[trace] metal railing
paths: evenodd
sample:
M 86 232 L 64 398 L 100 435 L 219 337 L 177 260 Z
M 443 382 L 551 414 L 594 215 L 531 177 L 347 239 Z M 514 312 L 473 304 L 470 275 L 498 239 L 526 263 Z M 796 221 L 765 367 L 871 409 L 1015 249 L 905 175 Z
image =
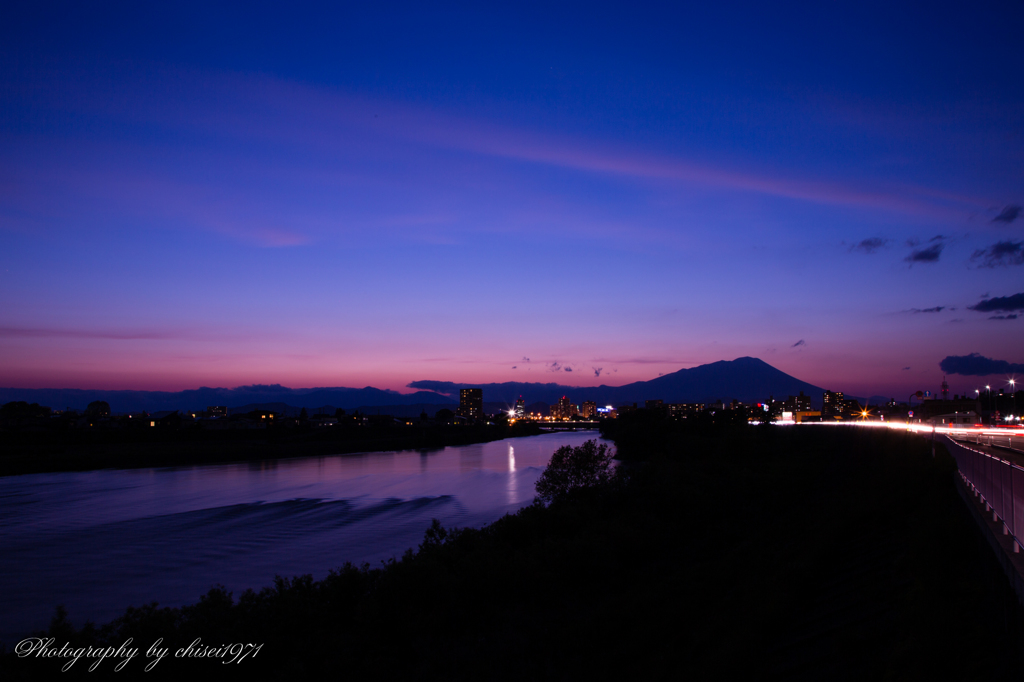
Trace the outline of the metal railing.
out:
M 959 442 L 950 437 L 952 454 L 956 460 L 960 474 L 969 488 L 985 505 L 986 512 L 993 513 L 993 520 L 1002 524 L 1003 534 L 1012 536 L 1014 553 L 1020 552 L 1020 539 L 1024 531 L 1024 468 L 1013 463 L 995 454 L 990 454 L 971 447 L 971 442 Z M 986 444 L 984 437 L 980 443 Z

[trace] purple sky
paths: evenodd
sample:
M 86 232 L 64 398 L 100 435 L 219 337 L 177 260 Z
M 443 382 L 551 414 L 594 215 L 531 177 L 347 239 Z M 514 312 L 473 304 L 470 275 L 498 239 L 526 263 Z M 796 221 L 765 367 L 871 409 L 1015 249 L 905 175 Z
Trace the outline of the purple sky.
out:
M 414 379 L 466 382 L 547 381 L 578 385 L 621 384 L 712 361 L 752 355 L 810 383 L 863 396 L 938 389 L 944 356 L 973 354 L 1024 363 L 1024 310 L 985 312 L 967 306 L 1024 292 L 1024 173 L 1024 5 L 1008 3 L 899 9 L 856 3 L 814 9 L 756 4 L 668 11 L 653 5 L 508 6 L 489 10 L 414 5 L 338 10 L 190 5 L 35 5 L 0 13 L 0 386 L 172 389 L 264 383 L 306 386 L 373 386 L 401 390 Z M 969 391 L 998 379 L 954 376 L 950 391 Z

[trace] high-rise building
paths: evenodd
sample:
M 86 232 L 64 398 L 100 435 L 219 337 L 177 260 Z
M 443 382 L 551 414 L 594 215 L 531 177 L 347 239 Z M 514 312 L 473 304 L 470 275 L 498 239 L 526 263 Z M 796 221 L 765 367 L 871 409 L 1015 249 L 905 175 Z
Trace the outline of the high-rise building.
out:
M 522 419 L 525 415 L 525 400 L 521 397 L 515 402 L 514 411 L 514 417 L 517 419 Z
M 465 388 L 460 390 L 460 405 L 457 411 L 458 415 L 471 420 L 481 419 L 483 417 L 482 400 L 482 388 Z
M 949 401 L 949 387 L 947 382 L 945 376 L 943 376 L 943 380 L 941 386 L 941 396 L 943 401 Z
M 580 414 L 583 418 L 590 419 L 594 418 L 597 413 L 597 406 L 595 401 L 584 401 L 581 406 Z
M 833 392 L 825 390 L 823 395 L 822 418 L 830 418 L 842 416 L 845 406 L 844 395 L 842 392 Z
M 567 419 L 578 413 L 578 409 L 576 405 L 572 403 L 565 395 L 559 401 L 557 407 L 557 414 L 558 418 Z

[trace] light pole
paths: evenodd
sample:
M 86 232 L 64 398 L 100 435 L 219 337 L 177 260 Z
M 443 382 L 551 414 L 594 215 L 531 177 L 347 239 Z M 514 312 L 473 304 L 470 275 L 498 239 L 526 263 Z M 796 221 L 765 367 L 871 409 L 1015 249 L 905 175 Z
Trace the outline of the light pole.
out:
M 1017 411 L 1016 404 L 1015 383 L 1015 379 L 1010 379 L 1009 382 L 1011 388 L 1011 392 L 1013 395 L 1013 411 L 1015 415 Z
M 987 384 L 986 387 L 989 397 L 989 408 L 990 412 L 995 412 L 992 408 L 992 398 L 991 387 Z

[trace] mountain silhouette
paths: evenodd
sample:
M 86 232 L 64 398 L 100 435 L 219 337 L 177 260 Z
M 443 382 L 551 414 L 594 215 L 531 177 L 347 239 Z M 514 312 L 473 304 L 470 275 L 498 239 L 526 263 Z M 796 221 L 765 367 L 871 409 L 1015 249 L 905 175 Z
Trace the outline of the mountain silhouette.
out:
M 0 404 L 12 401 L 34 402 L 56 409 L 83 409 L 92 401 L 107 401 L 114 413 L 174 410 L 201 410 L 210 405 L 222 405 L 232 408 L 255 404 L 282 403 L 295 408 L 311 410 L 324 406 L 352 409 L 364 406 L 450 405 L 458 402 L 458 389 L 470 387 L 482 388 L 485 402 L 512 405 L 520 396 L 528 403 L 541 402 L 551 404 L 565 396 L 575 403 L 591 400 L 601 405 L 618 405 L 657 399 L 670 403 L 736 399 L 748 403 L 766 400 L 771 396 L 780 399 L 803 392 L 811 397 L 812 405 L 820 406 L 823 389 L 797 379 L 756 358 L 742 357 L 731 361 L 721 361 L 681 370 L 647 381 L 636 382 L 620 386 L 576 387 L 550 383 L 520 383 L 466 384 L 427 380 L 410 382 L 408 388 L 422 389 L 410 395 L 371 387 L 358 388 L 330 387 L 293 389 L 279 385 L 255 385 L 232 388 L 202 388 L 176 392 L 0 388 Z
M 439 381 L 413 381 L 407 387 L 439 392 L 457 398 L 459 389 L 470 387 L 482 387 L 485 400 L 512 403 L 521 396 L 528 402 L 540 401 L 550 404 L 556 402 L 564 395 L 575 403 L 592 400 L 600 404 L 618 405 L 654 399 L 660 399 L 667 403 L 690 402 L 707 402 L 719 398 L 726 400 L 736 399 L 747 403 L 767 400 L 771 396 L 783 400 L 790 395 L 798 395 L 800 391 L 811 397 L 813 405 L 820 405 L 824 390 L 789 375 L 757 358 L 742 357 L 731 361 L 720 361 L 674 372 L 651 380 L 635 382 L 621 386 L 574 387 L 551 383 L 530 383 L 512 382 L 489 384 L 463 384 Z
M 203 388 L 174 392 L 152 391 L 0 388 L 0 404 L 12 401 L 34 402 L 56 409 L 83 409 L 92 401 L 107 401 L 113 413 L 122 413 L 144 411 L 187 410 L 198 411 L 212 405 L 221 405 L 233 408 L 254 404 L 281 403 L 310 410 L 327 405 L 348 409 L 366 405 L 383 406 L 423 404 L 447 404 L 453 402 L 451 398 L 428 391 L 406 394 L 371 387 L 357 388 L 334 387 L 295 389 L 277 385 L 253 385 L 234 388 Z

